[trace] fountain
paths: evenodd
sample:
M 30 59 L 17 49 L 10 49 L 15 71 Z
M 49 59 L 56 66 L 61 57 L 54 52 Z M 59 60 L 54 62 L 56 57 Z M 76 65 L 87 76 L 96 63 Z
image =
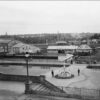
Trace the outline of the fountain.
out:
M 72 59 L 73 55 L 69 54 L 68 53 L 66 57 L 65 55 L 65 57 L 60 59 L 60 61 L 64 61 L 63 71 L 56 75 L 55 74 L 55 78 L 62 79 L 70 79 L 74 77 L 74 75 L 69 72 L 64 69 L 66 69 L 66 65 L 65 61 L 68 60 L 66 61 L 71 60 L 72 62 Z

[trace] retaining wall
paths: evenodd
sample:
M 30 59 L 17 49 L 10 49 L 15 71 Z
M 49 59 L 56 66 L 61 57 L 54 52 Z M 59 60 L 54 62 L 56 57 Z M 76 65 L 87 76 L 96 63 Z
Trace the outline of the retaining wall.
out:
M 14 81 L 21 82 L 25 82 L 27 77 L 26 75 L 16 75 L 6 74 L 0 73 L 0 80 L 3 81 Z M 41 82 L 41 78 L 46 76 L 29 76 L 29 79 L 33 81 L 34 82 L 40 83 Z

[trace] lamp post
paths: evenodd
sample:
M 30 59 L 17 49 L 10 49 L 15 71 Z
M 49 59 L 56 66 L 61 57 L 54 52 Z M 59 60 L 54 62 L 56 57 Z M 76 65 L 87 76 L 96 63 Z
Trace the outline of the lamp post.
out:
M 64 74 L 65 72 L 66 64 L 65 63 L 65 59 L 64 62 L 64 66 L 63 64 L 64 68 Z
M 28 63 L 29 53 L 27 51 L 25 55 L 26 61 L 26 65 L 27 73 L 25 85 L 25 94 L 29 94 L 30 89 L 29 84 L 29 76 Z
M 91 51 L 89 49 L 90 59 L 90 66 L 91 64 Z

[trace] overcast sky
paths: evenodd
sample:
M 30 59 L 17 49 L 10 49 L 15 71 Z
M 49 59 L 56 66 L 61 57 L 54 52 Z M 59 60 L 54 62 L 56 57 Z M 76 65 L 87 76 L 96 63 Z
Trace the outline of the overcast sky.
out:
M 25 34 L 44 33 L 54 33 L 61 32 L 65 33 L 70 32 L 76 33 L 77 32 L 100 32 L 100 1 L 0 1 L 0 34 L 5 34 L 5 32 L 8 32 L 8 34 Z

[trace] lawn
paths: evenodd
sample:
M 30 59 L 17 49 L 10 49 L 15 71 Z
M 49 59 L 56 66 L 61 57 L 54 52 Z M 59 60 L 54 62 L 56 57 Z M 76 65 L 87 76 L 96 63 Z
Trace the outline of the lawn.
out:
M 11 66 L 11 64 L 9 67 L 5 66 L 5 68 L 3 64 L 3 67 L 1 64 L 0 68 L 0 72 L 7 74 L 21 75 L 26 75 L 26 67 L 24 66 L 13 66 L 15 65 Z M 32 67 L 29 67 L 29 75 L 36 76 L 42 75 L 48 72 L 49 71 L 51 71 L 53 69 L 58 69 L 55 67 L 49 67 L 43 66 L 45 67 L 38 66 L 34 67 L 36 66 Z

